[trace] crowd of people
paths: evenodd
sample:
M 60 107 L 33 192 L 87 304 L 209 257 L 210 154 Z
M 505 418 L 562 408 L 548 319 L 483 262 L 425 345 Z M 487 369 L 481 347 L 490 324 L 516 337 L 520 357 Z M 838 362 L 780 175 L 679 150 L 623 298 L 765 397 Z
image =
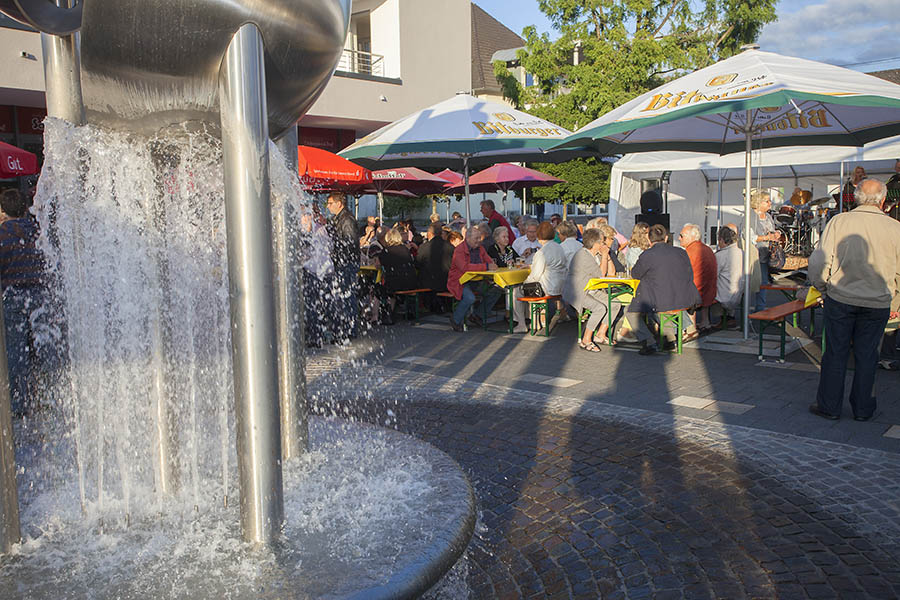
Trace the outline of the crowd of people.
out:
M 434 215 L 423 236 L 411 221 L 400 221 L 388 228 L 370 216 L 359 235 L 342 194 L 330 194 L 327 206 L 333 217 L 323 227 L 327 234 L 342 239 L 333 249 L 341 257 L 333 269 L 371 266 L 380 271 L 382 282 L 371 276 L 359 278 L 361 288 L 342 278 L 335 293 L 340 301 L 359 302 L 361 318 L 371 323 L 392 324 L 397 305 L 396 292 L 427 289 L 425 303 L 434 312 L 447 312 L 451 329 L 462 332 L 466 321 L 480 327 L 504 295 L 502 288 L 480 281 L 460 282 L 463 273 L 507 267 L 528 267 L 530 271 L 522 286 L 514 287 L 512 305 L 499 308 L 513 313 L 514 334 L 545 326 L 542 320 L 549 317 L 551 330 L 558 322 L 583 317 L 587 320 L 579 347 L 595 353 L 610 340 L 638 342 L 644 355 L 660 350 L 645 322 L 663 310 L 688 309 L 692 315 L 686 339 L 712 330 L 717 323 L 737 310 L 743 290 L 743 270 L 736 225 L 719 236 L 719 249 L 715 253 L 702 242 L 698 226 L 686 223 L 680 234 L 680 247 L 676 247 L 664 227 L 637 223 L 627 238 L 600 216 L 581 226 L 554 214 L 544 223 L 520 215 L 512 224 L 487 200 L 481 203 L 482 220 L 468 227 L 458 212 L 445 224 Z M 642 281 L 635 297 L 628 303 L 610 302 L 605 289 L 584 291 L 590 278 L 631 276 Z M 559 297 L 539 323 L 529 323 L 525 302 L 520 301 L 526 290 L 539 290 L 542 295 Z M 339 342 L 356 336 L 356 325 L 335 328 L 331 338 Z M 335 303 L 334 314 L 353 314 L 349 304 Z M 307 335 L 310 345 L 320 345 L 325 336 L 312 331 Z M 610 320 L 617 327 L 617 335 L 609 336 Z M 322 314 L 320 300 L 313 309 Z M 764 235 L 755 240 L 763 245 Z M 316 278 L 313 268 L 305 269 Z M 607 315 L 611 305 L 615 315 Z

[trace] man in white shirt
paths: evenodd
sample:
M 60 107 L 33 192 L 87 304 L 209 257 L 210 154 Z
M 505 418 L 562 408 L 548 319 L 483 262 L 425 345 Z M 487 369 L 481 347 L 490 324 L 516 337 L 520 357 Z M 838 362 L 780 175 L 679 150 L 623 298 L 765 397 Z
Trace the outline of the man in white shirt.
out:
M 742 253 L 738 246 L 735 232 L 730 227 L 723 227 L 718 234 L 718 244 L 719 248 L 715 253 L 717 265 L 717 286 L 716 301 L 729 313 L 733 313 L 740 305 L 743 293 L 744 281 Z M 724 319 L 728 315 L 723 315 Z
M 542 247 L 540 243 L 537 239 L 537 233 L 538 223 L 534 220 L 528 219 L 524 225 L 524 235 L 517 237 L 513 242 L 512 247 L 520 257 L 524 258 L 526 264 L 531 265 L 534 253 Z

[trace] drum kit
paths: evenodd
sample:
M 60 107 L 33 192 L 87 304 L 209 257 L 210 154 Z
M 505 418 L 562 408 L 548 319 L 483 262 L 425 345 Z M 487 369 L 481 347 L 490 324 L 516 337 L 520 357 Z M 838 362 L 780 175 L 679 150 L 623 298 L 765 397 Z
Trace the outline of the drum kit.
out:
M 785 253 L 789 255 L 797 255 L 807 257 L 811 254 L 818 237 L 827 219 L 828 211 L 826 204 L 833 201 L 833 197 L 827 196 L 812 200 L 812 193 L 807 190 L 798 190 L 791 196 L 790 201 L 779 208 L 773 215 L 776 227 L 782 234 Z

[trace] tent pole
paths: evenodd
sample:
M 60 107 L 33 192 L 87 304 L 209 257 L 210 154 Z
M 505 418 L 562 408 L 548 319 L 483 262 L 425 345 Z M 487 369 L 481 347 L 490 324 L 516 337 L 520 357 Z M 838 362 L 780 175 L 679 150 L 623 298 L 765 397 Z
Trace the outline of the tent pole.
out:
M 838 188 L 839 200 L 839 214 L 843 212 L 843 198 L 844 176 L 844 161 L 841 161 L 840 168 L 840 179 Z
M 463 159 L 465 192 L 465 214 L 467 231 L 470 226 L 471 228 L 470 209 L 470 202 L 469 179 L 469 167 L 468 163 L 469 157 L 464 155 Z
M 744 340 L 749 339 L 750 280 L 751 248 L 755 250 L 755 245 L 751 245 L 751 235 L 750 200 L 752 180 L 752 143 L 751 112 L 749 109 L 746 116 L 745 143 L 745 176 L 744 229 L 744 253 L 743 257 L 744 269 L 743 326 Z
M 722 191 L 723 173 L 721 169 L 719 169 L 717 191 L 717 236 L 718 238 L 718 233 L 721 229 L 722 225 Z

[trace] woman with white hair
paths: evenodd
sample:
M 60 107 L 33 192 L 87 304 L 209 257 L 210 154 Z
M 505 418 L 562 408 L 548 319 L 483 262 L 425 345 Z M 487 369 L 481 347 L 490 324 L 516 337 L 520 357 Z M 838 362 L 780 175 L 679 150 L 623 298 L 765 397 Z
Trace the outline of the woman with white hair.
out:
M 751 216 L 751 235 L 758 250 L 762 285 L 769 284 L 771 280 L 769 271 L 770 257 L 769 242 L 778 241 L 780 237 L 776 230 L 773 218 L 768 213 L 772 206 L 770 195 L 767 190 L 759 189 L 752 189 L 750 199 L 750 208 L 754 211 Z M 756 295 L 756 311 L 763 310 L 766 306 L 765 291 L 761 289 Z
M 566 256 L 566 264 L 568 265 L 576 253 L 584 246 L 577 240 L 578 230 L 576 226 L 572 221 L 567 220 L 561 222 L 556 227 L 556 233 L 560 240 L 560 244 Z

